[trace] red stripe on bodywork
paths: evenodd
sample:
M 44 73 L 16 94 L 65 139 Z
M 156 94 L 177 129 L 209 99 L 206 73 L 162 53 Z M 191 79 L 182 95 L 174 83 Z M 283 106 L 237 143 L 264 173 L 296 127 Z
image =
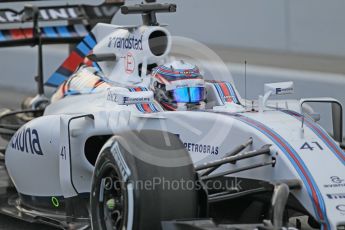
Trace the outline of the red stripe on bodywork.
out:
M 10 32 L 12 39 L 17 40 L 24 39 L 26 38 L 22 30 L 20 29 L 11 29 Z
M 293 159 L 296 164 L 303 174 L 307 181 L 309 186 L 310 187 L 312 191 L 312 195 L 314 202 L 315 202 L 318 214 L 322 221 L 324 218 L 323 213 L 321 209 L 319 200 L 316 193 L 314 186 L 309 177 L 307 173 L 304 168 L 291 150 L 284 142 L 273 133 L 264 126 L 260 124 L 255 122 L 255 123 L 250 120 L 246 118 L 244 118 L 245 120 L 255 126 L 256 126 L 267 133 L 271 136 L 278 142 L 283 146 L 283 147 L 289 154 Z M 326 225 L 324 229 L 328 229 Z
M 328 144 L 333 152 L 338 156 L 344 161 L 345 161 L 345 155 L 341 152 L 339 150 L 333 141 L 331 141 L 329 137 L 316 125 L 315 125 L 307 119 L 305 119 L 305 121 L 310 127 L 311 125 L 311 129 L 316 132 L 320 135 L 322 140 Z M 297 113 L 293 111 L 286 111 L 287 114 L 289 114 L 299 120 L 302 121 L 302 115 Z
M 146 113 L 147 112 L 152 112 L 152 111 L 149 105 L 147 104 L 142 104 L 142 106 Z
M 226 84 L 227 83 L 219 83 L 219 87 L 220 86 L 222 90 L 224 95 L 224 99 L 228 102 L 232 102 L 234 100 L 232 100 L 230 92 Z
M 79 55 L 74 51 L 73 51 L 69 57 L 67 59 L 62 65 L 62 67 L 72 72 L 74 72 L 78 66 L 82 63 L 84 58 Z
M 22 29 L 22 31 L 26 38 L 33 38 L 33 30 L 30 28 L 26 28 L 28 29 Z

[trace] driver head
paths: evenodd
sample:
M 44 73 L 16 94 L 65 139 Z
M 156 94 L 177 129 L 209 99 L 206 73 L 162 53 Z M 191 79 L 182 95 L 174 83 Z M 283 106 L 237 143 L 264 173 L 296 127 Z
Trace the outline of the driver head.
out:
M 154 92 L 156 100 L 167 110 L 196 110 L 205 108 L 205 82 L 197 66 L 183 61 L 174 61 L 157 67 L 153 70 L 152 75 L 151 88 Z

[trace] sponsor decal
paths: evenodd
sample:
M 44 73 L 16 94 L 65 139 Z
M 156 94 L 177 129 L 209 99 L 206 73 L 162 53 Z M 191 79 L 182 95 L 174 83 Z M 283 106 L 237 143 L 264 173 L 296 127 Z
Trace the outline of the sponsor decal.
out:
M 335 183 L 339 184 L 345 181 L 345 180 L 340 178 L 341 177 L 336 176 L 332 176 L 331 179 L 333 183 Z
M 125 105 L 132 104 L 145 103 L 149 103 L 152 101 L 151 97 L 137 96 L 137 97 L 122 95 L 108 89 L 108 94 L 107 92 L 106 100 L 112 102 L 122 105 L 125 104 Z M 131 94 L 130 92 L 129 94 Z
M 206 144 L 199 144 L 187 142 L 184 142 L 184 145 L 187 151 L 188 150 L 190 152 L 201 153 L 205 154 L 218 155 L 219 151 L 219 147 L 217 146 L 210 145 Z M 181 140 L 181 135 L 179 134 L 174 134 L 180 138 Z
M 130 52 L 128 52 L 125 59 L 125 70 L 127 74 L 132 74 L 134 72 L 135 68 L 135 60 L 133 56 Z
M 190 152 L 201 153 L 205 154 L 218 155 L 219 151 L 219 147 L 218 146 L 214 146 L 205 144 L 203 144 L 187 143 L 189 142 L 185 143 L 184 144 L 185 148 Z
M 11 145 L 12 149 L 13 149 L 23 152 L 39 155 L 43 155 L 42 149 L 40 143 L 39 135 L 36 129 L 24 128 L 19 131 L 13 137 L 11 141 Z
M 112 90 L 108 89 L 107 100 L 108 101 L 114 102 L 117 103 L 118 102 L 117 95 L 116 93 L 111 91 Z
M 293 93 L 294 90 L 291 86 L 290 88 L 276 88 L 276 95 L 282 95 L 289 94 Z
M 39 12 L 40 20 L 46 21 L 51 20 L 68 20 L 81 18 L 86 16 L 88 18 L 94 19 L 98 18 L 105 19 L 111 19 L 118 9 L 118 6 L 105 5 L 103 6 L 86 6 L 82 7 L 78 6 L 74 7 L 75 6 L 56 8 L 40 9 Z M 22 23 L 21 16 L 11 11 L 7 10 L 2 10 L 4 11 L 0 11 L 0 23 Z
M 314 151 L 315 148 L 319 150 L 323 150 L 323 147 L 316 141 L 312 142 L 306 142 L 299 148 L 302 150 L 307 150 Z
M 40 19 L 43 20 L 65 20 L 78 18 L 82 12 L 78 12 L 77 8 L 57 8 L 55 9 L 40 9 Z M 13 23 L 17 22 L 20 23 L 21 21 L 21 15 L 15 14 L 14 12 L 8 11 L 2 11 L 4 12 L 0 12 L 0 22 L 5 23 Z
M 109 41 L 108 46 L 110 48 L 114 48 L 130 50 L 143 50 L 143 46 L 142 42 L 143 38 L 143 34 L 139 37 L 137 37 L 133 35 L 129 35 L 128 37 L 109 37 Z
M 332 176 L 330 177 L 331 183 L 324 185 L 325 188 L 332 188 L 345 187 L 345 180 L 341 178 L 338 176 Z
M 345 199 L 345 193 L 336 193 L 334 194 L 326 194 L 329 199 Z
M 131 174 L 131 172 L 124 159 L 120 150 L 118 143 L 117 142 L 113 144 L 111 148 L 111 152 L 115 159 L 118 164 L 120 171 L 121 174 L 123 178 L 123 181 L 127 181 L 127 180 Z
M 143 103 L 147 103 L 151 102 L 151 99 L 150 98 L 140 97 L 134 98 L 128 97 L 124 97 L 124 104 L 130 104 Z
M 341 212 L 342 215 L 345 215 L 345 204 L 340 204 L 336 206 L 336 209 L 340 212 Z

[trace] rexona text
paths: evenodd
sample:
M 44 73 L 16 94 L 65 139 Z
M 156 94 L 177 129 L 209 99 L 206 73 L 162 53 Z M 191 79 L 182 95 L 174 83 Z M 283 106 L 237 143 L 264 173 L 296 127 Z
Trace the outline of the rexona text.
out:
M 24 128 L 23 129 L 17 132 L 15 136 L 13 136 L 11 143 L 11 147 L 19 151 L 33 154 L 42 155 L 43 155 L 42 149 L 41 149 L 39 137 L 38 133 L 36 129 Z

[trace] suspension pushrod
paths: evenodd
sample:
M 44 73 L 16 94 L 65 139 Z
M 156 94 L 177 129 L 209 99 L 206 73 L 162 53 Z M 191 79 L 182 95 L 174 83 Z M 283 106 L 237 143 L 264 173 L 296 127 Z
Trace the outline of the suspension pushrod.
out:
M 242 153 L 234 156 L 227 157 L 210 162 L 197 166 L 195 168 L 197 171 L 215 167 L 220 166 L 224 164 L 233 162 L 249 158 L 254 157 L 260 155 L 269 154 L 270 152 L 270 146 L 272 145 L 265 145 L 260 149 L 256 150 Z
M 228 175 L 240 172 L 249 170 L 266 166 L 270 165 L 274 165 L 276 161 L 274 158 L 273 160 L 261 163 L 259 163 L 243 167 L 236 169 L 230 170 L 215 174 L 209 176 L 201 177 L 202 180 L 206 180 L 213 179 L 219 177 Z
M 234 156 L 238 154 L 242 151 L 247 147 L 253 143 L 253 139 L 250 137 L 246 142 L 238 146 L 233 150 L 229 153 L 224 156 L 229 157 Z M 210 168 L 206 170 L 206 171 L 202 173 L 202 176 L 206 176 L 213 172 L 214 171 L 221 166 L 216 166 L 211 168 Z M 236 162 L 235 160 L 234 163 Z

